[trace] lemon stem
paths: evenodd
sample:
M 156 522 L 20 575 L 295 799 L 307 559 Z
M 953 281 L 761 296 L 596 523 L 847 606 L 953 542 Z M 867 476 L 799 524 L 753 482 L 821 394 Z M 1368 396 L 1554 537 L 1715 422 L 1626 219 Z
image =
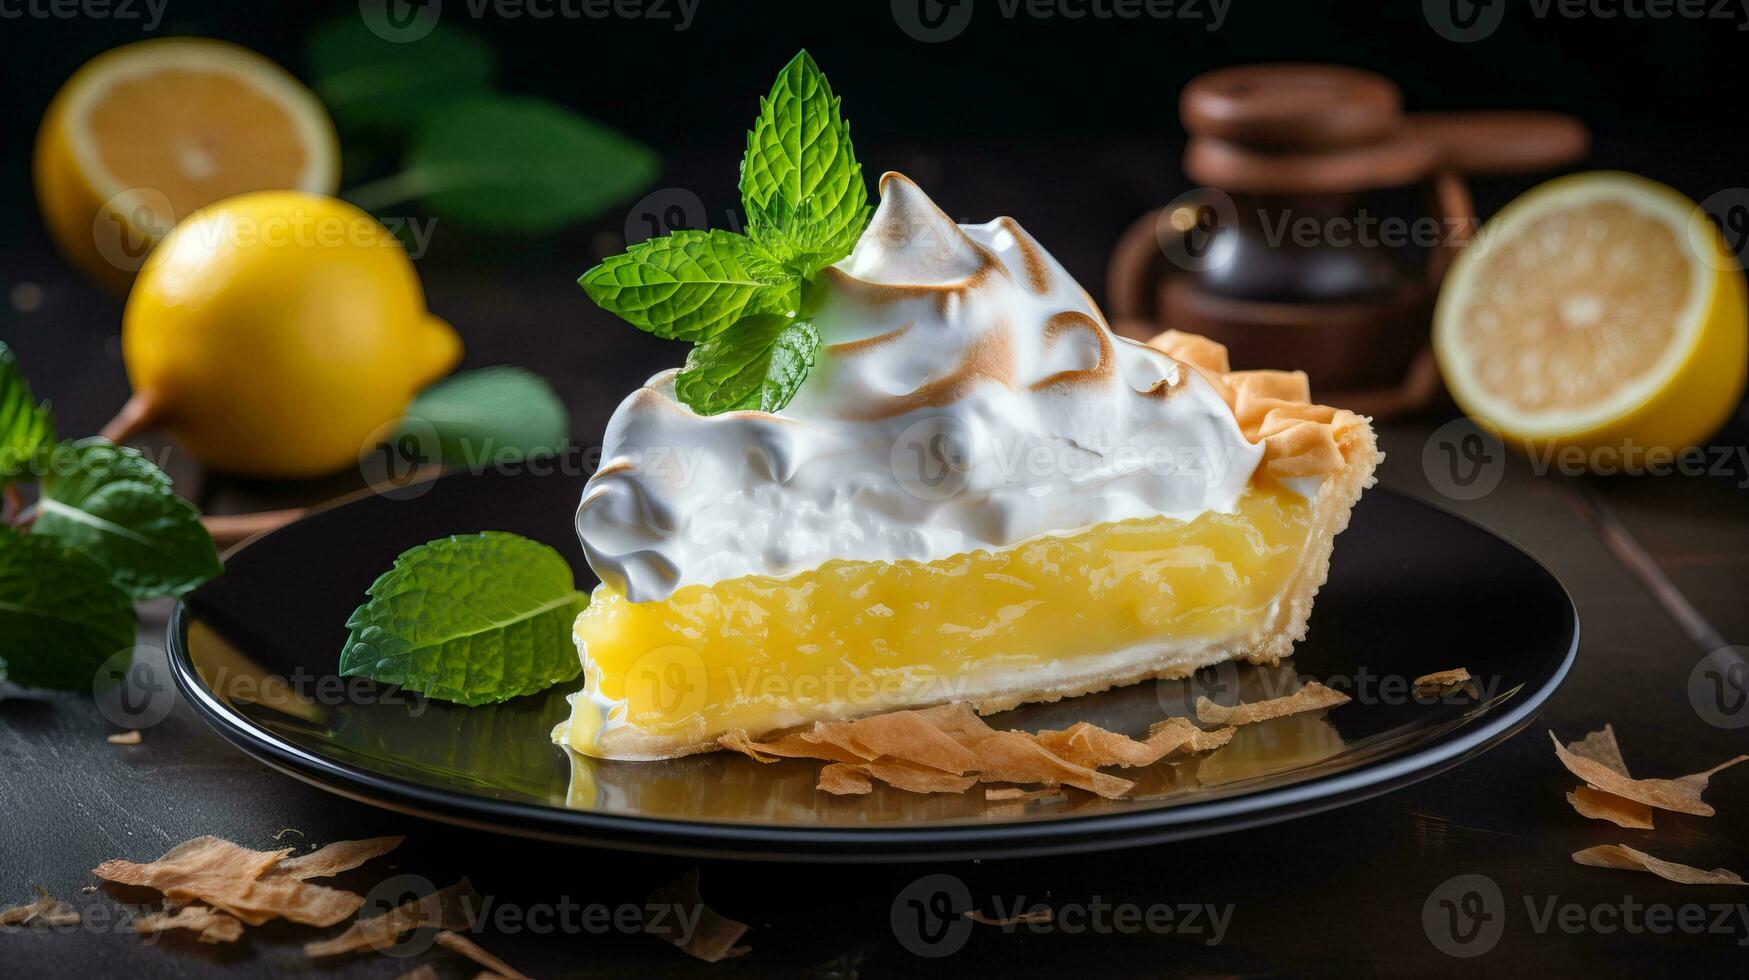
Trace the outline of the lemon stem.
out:
M 148 391 L 139 391 L 134 393 L 118 413 L 99 433 L 101 437 L 117 445 L 123 444 L 135 436 L 154 427 L 162 421 L 162 401 L 155 393 Z
M 218 548 L 223 549 L 239 543 L 256 535 L 277 529 L 299 519 L 308 513 L 308 508 L 290 508 L 288 509 L 229 515 L 206 515 L 201 518 L 201 522 Z
M 387 177 L 366 183 L 343 193 L 342 197 L 363 210 L 374 212 L 388 206 L 405 202 L 424 195 L 431 187 L 426 174 L 415 168 Z

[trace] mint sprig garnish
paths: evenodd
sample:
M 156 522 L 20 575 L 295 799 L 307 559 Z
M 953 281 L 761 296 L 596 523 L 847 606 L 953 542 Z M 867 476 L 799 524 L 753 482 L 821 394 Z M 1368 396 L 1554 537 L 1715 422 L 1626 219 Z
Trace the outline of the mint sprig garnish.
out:
M 432 697 L 472 706 L 537 692 L 578 675 L 581 666 L 571 639 L 571 624 L 588 603 L 587 595 L 576 590 L 571 568 L 553 548 L 507 532 L 485 532 L 439 539 L 404 552 L 367 590 L 370 600 L 354 612 L 346 624 L 351 632 L 340 654 L 340 674 L 396 684 Z
M 745 316 L 761 313 L 789 313 L 798 306 L 801 277 L 785 268 L 757 241 L 722 230 L 684 230 L 631 247 L 626 253 L 608 258 L 579 280 L 591 299 L 639 328 L 663 338 L 702 342 L 717 336 Z
M 867 190 L 853 150 L 847 122 L 841 116 L 841 103 L 811 57 L 804 50 L 783 69 L 769 95 L 762 100 L 760 115 L 749 135 L 741 170 L 740 190 L 752 233 L 787 259 L 799 260 L 817 270 L 849 253 L 868 218 Z
M 90 690 L 96 669 L 133 646 L 135 622 L 132 600 L 182 595 L 223 571 L 215 548 L 194 507 L 174 494 L 170 478 L 140 452 L 98 438 L 56 443 L 46 406 L 37 404 L 12 352 L 0 343 L 0 483 L 38 481 L 34 503 L 28 504 L 24 486 L 7 487 L 5 519 L 0 519 L 0 660 L 7 680 L 26 686 Z
M 839 102 L 813 59 L 804 50 L 780 72 L 749 135 L 739 183 L 747 218 L 747 236 L 724 231 L 684 231 L 636 245 L 589 270 L 578 281 L 595 303 L 651 334 L 695 343 L 675 384 L 676 398 L 701 415 L 737 410 L 779 411 L 790 402 L 817 360 L 820 342 L 804 299 L 813 293 L 805 287 L 819 272 L 849 254 L 870 217 L 869 199 Z
M 703 415 L 736 410 L 776 411 L 788 402 L 814 365 L 820 340 L 811 322 L 780 316 L 746 318 L 725 335 L 695 346 L 675 382 L 677 397 Z

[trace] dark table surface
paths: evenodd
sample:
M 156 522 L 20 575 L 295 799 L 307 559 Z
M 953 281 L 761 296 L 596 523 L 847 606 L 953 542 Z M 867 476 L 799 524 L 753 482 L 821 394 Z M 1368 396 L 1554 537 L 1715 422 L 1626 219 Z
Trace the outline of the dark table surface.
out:
M 465 875 L 499 906 L 534 912 L 525 928 L 499 919 L 476 938 L 528 975 L 897 975 L 1439 973 L 1475 970 L 1549 974 L 1740 971 L 1749 932 L 1744 889 L 1681 886 L 1647 875 L 1578 867 L 1568 855 L 1596 843 L 1627 842 L 1676 861 L 1749 873 L 1749 767 L 1718 776 L 1706 797 L 1719 811 L 1712 819 L 1660 813 L 1655 833 L 1627 831 L 1577 817 L 1562 797 L 1574 783 L 1553 758 L 1545 728 L 1572 739 L 1612 721 L 1636 775 L 1689 773 L 1744 750 L 1748 729 L 1715 726 L 1689 695 L 1689 678 L 1710 647 L 1749 640 L 1749 476 L 1742 414 L 1713 442 L 1731 456 L 1723 475 L 1599 479 L 1564 476 L 1503 455 L 1499 486 L 1474 500 L 1449 497 L 1423 452 L 1452 409 L 1382 425 L 1383 485 L 1434 501 L 1505 535 L 1549 565 L 1575 597 L 1584 627 L 1577 665 L 1536 726 L 1460 768 L 1382 798 L 1275 827 L 1169 846 L 1044 859 L 847 867 L 695 862 L 526 841 L 420 821 L 339 798 L 264 768 L 221 740 L 182 704 L 133 747 L 106 744 L 110 727 L 87 696 L 8 691 L 0 699 L 0 905 L 26 899 L 35 883 L 82 909 L 87 922 L 77 929 L 0 935 L 0 976 L 308 975 L 393 977 L 426 960 L 444 976 L 472 976 L 473 968 L 443 951 L 312 965 L 299 949 L 309 930 L 281 924 L 253 930 L 236 946 L 201 946 L 179 937 L 144 944 L 128 927 L 113 892 L 84 892 L 94 865 L 109 858 L 149 859 L 190 836 L 213 833 L 253 846 L 406 833 L 392 869 L 444 884 Z M 570 406 L 577 443 L 590 443 L 627 387 L 678 358 L 678 350 L 617 324 L 590 306 L 571 280 L 601 252 L 618 248 L 627 216 L 620 213 L 542 244 L 438 238 L 420 264 L 433 309 L 459 326 L 468 345 L 467 367 L 519 362 L 550 376 Z M 960 219 L 1012 213 L 1098 295 L 1106 248 L 1130 218 L 1182 191 L 1170 144 L 1064 147 L 992 145 L 944 156 L 918 147 L 862 147 L 863 157 L 909 173 Z M 74 276 L 30 229 L 4 257 L 4 339 L 16 348 L 42 396 L 54 399 L 65 433 L 95 432 L 127 394 L 117 339 L 120 304 Z M 956 877 L 986 914 L 1040 903 L 1064 910 L 1207 903 L 1226 919 L 1219 933 L 1206 918 L 1173 930 L 1097 932 L 1065 916 L 1053 928 L 978 926 L 951 957 L 915 956 L 892 910 L 935 873 Z M 745 957 L 706 966 L 643 934 L 537 929 L 538 909 L 633 903 L 695 866 L 712 907 L 751 926 Z M 171 467 L 210 512 L 319 500 L 349 487 L 356 477 L 286 487 L 201 477 L 174 455 Z M 1683 628 L 1598 529 L 1619 523 L 1711 630 Z M 1500 938 L 1458 947 L 1474 961 L 1442 953 L 1441 898 L 1495 916 Z M 718 203 L 732 199 L 722 159 L 675 165 L 664 181 Z M 1599 161 L 1653 172 L 1683 148 L 1600 145 Z M 161 647 L 166 606 L 145 608 L 140 642 Z M 1478 193 L 1485 212 L 1529 183 L 1493 181 Z M 1729 184 L 1724 161 L 1711 161 L 1690 194 Z M 1483 876 L 1499 893 L 1474 906 L 1463 876 Z M 340 883 L 368 889 L 380 865 Z M 40 286 L 40 305 L 20 300 L 22 283 Z

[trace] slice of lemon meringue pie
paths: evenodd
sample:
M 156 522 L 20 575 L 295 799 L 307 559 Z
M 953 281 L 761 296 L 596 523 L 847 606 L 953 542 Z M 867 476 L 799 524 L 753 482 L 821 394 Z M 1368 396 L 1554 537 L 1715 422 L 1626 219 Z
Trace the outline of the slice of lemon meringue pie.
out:
M 878 209 L 847 257 L 820 272 L 808 303 L 819 344 L 811 372 L 783 408 L 699 414 L 676 396 L 674 371 L 658 375 L 620 404 L 605 432 L 603 464 L 585 488 L 576 526 L 601 585 L 574 627 L 586 683 L 554 739 L 592 757 L 645 761 L 711 749 L 726 732 L 761 734 L 788 727 L 960 700 L 986 712 L 1190 672 L 1229 659 L 1274 663 L 1303 638 L 1314 595 L 1326 577 L 1332 545 L 1381 458 L 1367 419 L 1312 403 L 1303 372 L 1230 371 L 1223 347 L 1172 331 L 1145 346 L 1115 335 L 1085 291 L 1012 219 L 959 227 L 902 175 L 885 175 Z

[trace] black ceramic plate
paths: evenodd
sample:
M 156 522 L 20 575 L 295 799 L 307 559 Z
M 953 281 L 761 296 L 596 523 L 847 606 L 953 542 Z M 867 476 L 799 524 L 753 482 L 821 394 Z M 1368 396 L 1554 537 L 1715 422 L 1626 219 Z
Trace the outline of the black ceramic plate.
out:
M 1139 781 L 1134 798 L 1113 802 L 1078 793 L 1020 804 L 987 801 L 982 793 L 923 796 L 880 787 L 868 797 L 833 797 L 814 790 L 815 762 L 762 763 L 724 753 L 640 765 L 575 758 L 548 741 L 574 683 L 492 707 L 464 708 L 334 676 L 346 619 L 374 578 L 408 547 L 448 534 L 494 529 L 521 533 L 557 547 L 591 586 L 571 525 L 580 480 L 525 475 L 452 477 L 329 509 L 255 541 L 230 558 L 225 573 L 180 604 L 169 630 L 171 661 L 182 692 L 222 735 L 263 762 L 336 793 L 405 812 L 502 832 L 611 847 L 778 860 L 867 860 L 1031 854 L 1135 845 L 1233 831 L 1318 812 L 1387 792 L 1455 766 L 1522 729 L 1562 681 L 1577 649 L 1577 615 L 1562 586 L 1536 561 L 1491 533 L 1430 506 L 1382 490 L 1368 493 L 1338 543 L 1329 581 L 1317 599 L 1308 639 L 1280 669 L 1227 665 L 1182 681 L 1151 683 L 992 717 L 997 727 L 1061 728 L 1081 719 L 1136 735 L 1167 714 L 1191 715 L 1198 695 L 1229 703 L 1287 694 L 1299 678 L 1316 678 L 1354 696 L 1338 709 L 1242 727 L 1231 745 L 1204 757 L 1126 773 Z M 1432 700 L 1411 695 L 1410 678 L 1461 665 L 1476 678 L 1475 689 Z

